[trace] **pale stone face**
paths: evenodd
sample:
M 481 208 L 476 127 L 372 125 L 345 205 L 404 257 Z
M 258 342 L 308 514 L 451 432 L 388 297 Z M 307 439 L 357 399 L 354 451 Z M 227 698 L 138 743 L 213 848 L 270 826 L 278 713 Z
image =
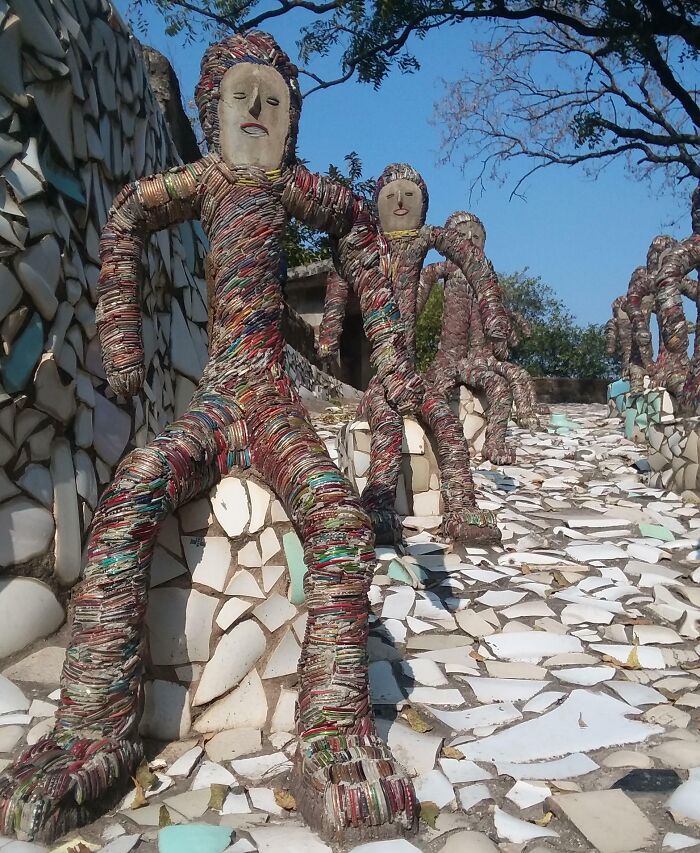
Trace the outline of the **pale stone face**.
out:
M 413 230 L 423 226 L 422 216 L 423 196 L 421 189 L 412 181 L 405 179 L 399 179 L 388 183 L 380 190 L 377 201 L 378 215 L 383 232 L 393 232 L 403 230 Z
M 281 168 L 286 143 L 290 130 L 290 97 L 287 83 L 273 67 L 251 63 L 239 63 L 227 70 L 222 79 L 219 106 L 220 145 L 222 157 L 229 167 L 251 165 L 270 170 Z
M 464 235 L 471 241 L 473 245 L 483 250 L 485 245 L 485 233 L 483 228 L 479 223 L 472 221 L 468 221 L 466 222 L 462 222 L 457 225 L 455 230 Z

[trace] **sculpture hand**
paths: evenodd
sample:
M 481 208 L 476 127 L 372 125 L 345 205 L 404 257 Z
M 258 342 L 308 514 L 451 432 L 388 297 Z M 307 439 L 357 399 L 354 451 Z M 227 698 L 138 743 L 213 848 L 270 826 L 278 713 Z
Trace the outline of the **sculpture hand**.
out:
M 145 366 L 143 364 L 126 370 L 113 370 L 105 366 L 105 370 L 109 384 L 116 394 L 128 398 L 137 394 L 142 388 L 145 378 Z

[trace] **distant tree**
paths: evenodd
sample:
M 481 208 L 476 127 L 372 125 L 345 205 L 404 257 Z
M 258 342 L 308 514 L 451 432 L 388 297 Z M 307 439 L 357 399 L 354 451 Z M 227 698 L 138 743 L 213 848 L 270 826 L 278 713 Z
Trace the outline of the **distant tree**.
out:
M 540 278 L 531 276 L 525 270 L 508 275 L 498 275 L 508 308 L 521 314 L 530 324 L 533 334 L 520 342 L 511 355 L 512 361 L 523 366 L 534 376 L 609 379 L 620 373 L 618 360 L 607 356 L 603 326 L 594 324 L 580 326 L 549 286 L 543 283 Z M 425 372 L 437 351 L 442 317 L 442 289 L 435 288 L 418 323 L 417 334 L 417 358 L 419 370 Z

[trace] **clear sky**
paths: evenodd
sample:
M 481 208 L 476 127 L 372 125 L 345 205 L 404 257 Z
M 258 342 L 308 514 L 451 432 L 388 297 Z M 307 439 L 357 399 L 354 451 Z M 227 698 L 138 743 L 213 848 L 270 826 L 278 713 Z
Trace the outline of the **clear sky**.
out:
M 620 164 L 612 164 L 594 180 L 586 177 L 580 168 L 552 167 L 537 173 L 524 187 L 525 200 L 508 198 L 521 172 L 514 172 L 504 185 L 487 184 L 485 194 L 468 199 L 469 187 L 479 167 L 463 170 L 457 165 L 439 165 L 441 131 L 431 123 L 435 103 L 443 94 L 442 80 L 458 79 L 461 70 L 474 58 L 469 49 L 472 27 L 466 24 L 431 34 L 422 42 L 413 41 L 412 48 L 421 63 L 421 71 L 407 76 L 394 71 L 378 91 L 353 81 L 310 96 L 304 102 L 297 153 L 314 169 L 325 171 L 330 163 L 343 165 L 343 156 L 354 149 L 360 156 L 366 176 L 377 176 L 388 162 L 409 161 L 424 176 L 430 192 L 429 222 L 440 225 L 453 210 L 471 209 L 484 220 L 488 233 L 486 249 L 498 272 L 509 273 L 525 268 L 551 286 L 580 322 L 606 322 L 611 301 L 625 291 L 633 268 L 643 263 L 650 240 L 660 232 L 683 238 L 690 233 L 689 203 L 670 196 L 631 177 Z M 138 37 L 165 53 L 178 75 L 185 98 L 191 99 L 205 42 L 184 45 L 182 39 L 166 37 L 161 19 L 150 9 L 148 33 Z M 279 43 L 296 60 L 297 28 L 302 19 L 300 14 L 269 26 Z M 117 0 L 117 8 L 127 17 L 128 0 Z M 685 193 L 689 197 L 692 187 L 689 181 Z

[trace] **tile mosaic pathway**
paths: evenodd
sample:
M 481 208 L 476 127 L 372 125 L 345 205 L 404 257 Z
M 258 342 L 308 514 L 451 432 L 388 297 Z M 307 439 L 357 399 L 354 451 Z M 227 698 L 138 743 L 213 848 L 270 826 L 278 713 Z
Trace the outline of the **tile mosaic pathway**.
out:
M 413 518 L 405 554 L 381 547 L 373 586 L 372 683 L 379 731 L 415 777 L 425 815 L 416 838 L 361 845 L 353 853 L 576 851 L 700 850 L 700 549 L 700 505 L 648 486 L 636 465 L 643 451 L 623 437 L 621 424 L 601 406 L 560 406 L 555 413 L 568 429 L 533 434 L 511 428 L 518 461 L 498 471 L 485 464 L 475 474 L 482 505 L 498 511 L 504 546 L 497 549 L 446 549 Z M 249 723 L 233 732 L 152 746 L 152 780 L 124 800 L 119 809 L 50 848 L 0 840 L 0 850 L 29 853 L 46 849 L 116 853 L 159 851 L 312 853 L 348 849 L 328 846 L 299 823 L 285 790 L 293 742 L 290 734 L 293 691 L 289 702 L 279 701 L 269 737 Z M 43 654 L 34 653 L 7 668 L 0 682 L 0 747 L 3 764 L 20 738 L 31 739 L 47 724 L 57 695 L 56 638 L 50 639 Z M 208 664 L 207 691 L 224 692 L 215 681 L 231 679 L 230 660 Z M 261 619 L 277 624 L 280 599 L 259 603 Z M 203 558 L 200 570 L 214 588 L 220 585 L 213 559 Z M 318 420 L 330 443 L 340 427 L 326 415 Z M 231 623 L 238 618 L 236 598 L 232 600 Z

